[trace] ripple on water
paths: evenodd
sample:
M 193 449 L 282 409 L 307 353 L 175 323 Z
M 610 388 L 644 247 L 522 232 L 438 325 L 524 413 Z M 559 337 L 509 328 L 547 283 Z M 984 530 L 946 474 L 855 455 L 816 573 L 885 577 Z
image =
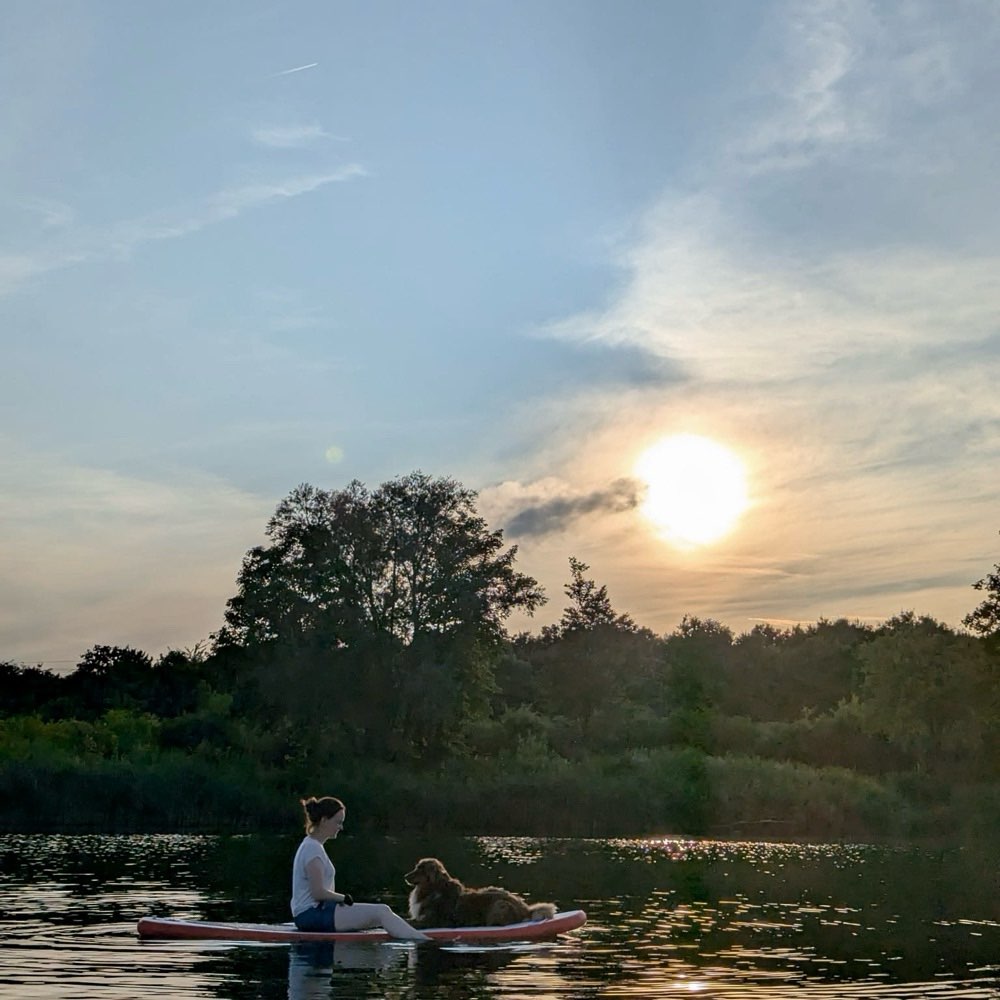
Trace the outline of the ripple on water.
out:
M 605 997 L 771 1000 L 916 1000 L 996 1000 L 1000 993 L 1000 923 L 992 895 L 981 892 L 982 874 L 932 856 L 856 845 L 759 845 L 688 840 L 545 841 L 528 838 L 480 838 L 473 842 L 487 866 L 522 865 L 516 886 L 535 898 L 569 899 L 589 910 L 589 924 L 557 942 L 511 947 L 345 945 L 316 952 L 283 946 L 252 946 L 223 942 L 138 942 L 134 920 L 151 910 L 194 916 L 216 915 L 226 906 L 216 838 L 0 838 L 0 935 L 0 989 L 16 997 L 117 1000 L 155 996 L 364 1000 L 536 1000 Z M 275 869 L 284 872 L 288 843 L 277 840 Z M 283 885 L 260 909 L 285 905 Z M 411 845 L 399 844 L 399 865 L 413 858 Z M 266 860 L 267 849 L 257 844 L 253 858 Z M 236 845 L 234 865 L 241 864 L 243 845 Z

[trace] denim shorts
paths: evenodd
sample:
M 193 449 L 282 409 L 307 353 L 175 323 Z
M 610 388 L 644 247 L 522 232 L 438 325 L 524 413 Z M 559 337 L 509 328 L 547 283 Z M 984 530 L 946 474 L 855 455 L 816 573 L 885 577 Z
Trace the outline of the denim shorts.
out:
M 329 932 L 335 930 L 335 913 L 337 902 L 325 900 L 315 906 L 300 913 L 293 918 L 296 926 L 300 931 L 309 932 Z

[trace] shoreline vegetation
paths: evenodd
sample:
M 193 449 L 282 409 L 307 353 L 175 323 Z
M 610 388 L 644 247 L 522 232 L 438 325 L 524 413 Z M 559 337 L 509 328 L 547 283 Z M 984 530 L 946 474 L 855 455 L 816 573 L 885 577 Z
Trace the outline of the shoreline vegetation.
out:
M 545 599 L 537 582 L 514 570 L 515 554 L 475 511 L 475 494 L 452 481 L 414 473 L 369 491 L 358 482 L 332 493 L 301 485 L 281 503 L 268 525 L 269 543 L 246 554 L 222 630 L 190 651 L 170 651 L 156 660 L 131 647 L 94 646 L 65 677 L 11 661 L 0 663 L 0 826 L 3 832 L 225 832 L 286 830 L 298 820 L 298 798 L 320 787 L 349 801 L 359 828 L 392 832 L 558 836 L 687 836 L 779 840 L 990 839 L 1000 827 L 1000 568 L 973 586 L 986 597 L 965 619 L 966 633 L 907 611 L 875 627 L 841 619 L 781 630 L 763 624 L 737 636 L 719 622 L 686 616 L 671 634 L 657 635 L 616 610 L 585 564 L 572 557 L 562 619 L 534 634 L 508 635 L 502 624 L 515 609 L 534 611 Z

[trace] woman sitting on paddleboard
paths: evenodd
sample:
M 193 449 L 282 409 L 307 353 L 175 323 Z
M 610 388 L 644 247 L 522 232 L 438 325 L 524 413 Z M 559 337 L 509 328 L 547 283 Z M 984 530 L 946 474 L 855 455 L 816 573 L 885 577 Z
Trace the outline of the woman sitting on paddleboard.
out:
M 350 894 L 335 892 L 335 869 L 323 846 L 326 840 L 337 837 L 344 825 L 346 808 L 339 799 L 329 796 L 301 800 L 305 815 L 306 834 L 296 853 L 293 864 L 291 909 L 294 922 L 298 930 L 310 932 L 355 931 L 380 927 L 396 938 L 420 941 L 431 940 L 428 936 L 412 926 L 385 904 L 354 902 Z

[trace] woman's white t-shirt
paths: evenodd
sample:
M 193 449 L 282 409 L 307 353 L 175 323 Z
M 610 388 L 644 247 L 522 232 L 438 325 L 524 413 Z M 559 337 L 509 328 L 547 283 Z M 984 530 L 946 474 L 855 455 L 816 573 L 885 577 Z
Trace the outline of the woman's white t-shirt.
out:
M 322 869 L 324 886 L 334 891 L 335 869 L 324 848 L 317 840 L 307 835 L 300 844 L 293 861 L 291 911 L 293 918 L 303 912 L 315 906 L 319 901 L 314 898 L 310 890 L 307 866 L 316 858 L 320 858 Z

